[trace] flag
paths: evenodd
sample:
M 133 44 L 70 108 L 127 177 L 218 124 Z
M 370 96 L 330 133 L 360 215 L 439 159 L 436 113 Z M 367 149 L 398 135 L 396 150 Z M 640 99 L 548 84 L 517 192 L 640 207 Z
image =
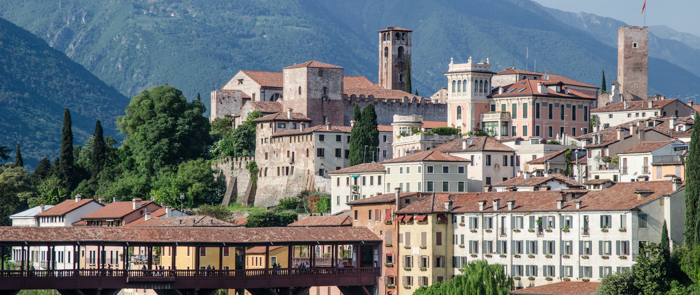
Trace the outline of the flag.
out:
M 646 6 L 646 0 L 645 0 L 642 10 L 640 14 L 643 14 Z

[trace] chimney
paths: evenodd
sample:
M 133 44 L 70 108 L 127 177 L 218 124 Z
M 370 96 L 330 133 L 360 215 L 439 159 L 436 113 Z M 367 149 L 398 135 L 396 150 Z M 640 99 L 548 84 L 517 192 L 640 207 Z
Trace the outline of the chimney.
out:
M 688 106 L 692 107 L 694 102 L 691 100 L 690 99 L 687 103 Z
M 486 202 L 487 201 L 478 201 L 479 207 L 479 211 L 484 211 L 485 206 Z
M 133 210 L 135 210 L 141 207 L 141 203 L 142 199 L 140 198 L 134 198 L 132 201 L 133 206 Z
M 326 127 L 326 130 L 330 131 L 331 129 L 331 123 L 328 123 Z
M 292 108 L 288 108 L 287 111 L 287 115 L 288 119 L 293 119 L 293 110 Z
M 400 187 L 396 187 L 395 190 L 395 211 L 399 210 L 401 208 L 400 205 L 400 197 L 401 189 Z
M 40 214 L 41 212 L 42 214 L 45 210 L 45 206 L 46 205 L 43 204 L 39 205 Z
M 507 202 L 509 212 L 510 210 L 511 212 L 514 208 L 515 200 L 508 200 Z
M 620 127 L 618 127 L 617 130 L 617 138 L 618 140 L 622 140 L 624 137 L 624 129 Z M 599 142 L 599 143 L 603 143 L 601 142 L 603 141 Z
M 78 193 L 75 197 L 75 202 L 80 202 L 82 200 L 82 196 L 79 194 Z
M 628 109 L 628 105 L 627 102 L 624 102 L 624 109 Z
M 557 209 L 560 210 L 563 208 L 563 204 L 564 200 L 562 199 L 558 199 L 557 202 Z
M 166 217 L 172 217 L 172 207 L 168 206 L 166 206 L 165 209 L 166 213 Z
M 462 149 L 465 150 L 468 148 L 467 141 L 468 140 L 463 140 L 462 143 Z
M 675 123 L 677 118 L 676 116 L 671 116 L 669 120 L 669 130 L 674 130 Z
M 648 107 L 649 109 L 653 108 L 653 101 L 649 100 L 651 101 L 648 101 Z
M 493 209 L 494 211 L 498 211 L 500 208 L 500 199 L 494 199 L 493 202 Z
M 575 201 L 576 205 L 576 209 L 581 209 L 581 200 L 577 200 Z
M 645 128 L 644 123 L 643 121 L 639 121 L 637 124 L 637 129 L 636 127 L 638 134 L 638 138 L 640 139 L 640 143 L 642 141 L 645 141 Z
M 524 172 L 523 174 L 523 178 L 525 179 L 529 179 L 531 177 L 531 173 L 529 172 Z
M 445 209 L 449 212 L 451 212 L 453 208 L 453 203 L 451 199 L 449 200 L 444 202 Z
M 682 184 L 682 180 L 678 177 L 673 177 L 672 180 L 672 187 L 673 191 L 677 191 L 681 188 Z
M 540 82 L 539 84 L 538 82 L 538 92 L 542 94 L 547 94 L 548 92 L 548 88 L 544 85 L 545 84 Z
M 350 120 L 351 128 L 354 127 L 355 121 L 356 120 Z
M 146 212 L 145 216 L 145 220 L 147 221 L 151 219 L 151 214 L 150 212 Z
M 105 202 L 105 198 L 103 197 L 102 197 L 98 199 L 100 204 L 103 204 L 104 206 Z
M 503 94 L 504 92 L 504 88 L 502 87 L 498 87 L 498 94 Z
M 117 197 L 113 197 L 113 198 L 112 202 L 118 202 L 119 200 L 119 198 Z
M 632 123 L 629 128 L 630 128 L 630 135 L 634 136 L 637 132 L 637 128 L 636 124 Z

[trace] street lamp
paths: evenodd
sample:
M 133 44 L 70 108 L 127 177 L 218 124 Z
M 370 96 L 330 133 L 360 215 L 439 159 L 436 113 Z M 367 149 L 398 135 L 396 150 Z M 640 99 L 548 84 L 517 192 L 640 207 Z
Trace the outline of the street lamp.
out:
M 184 192 L 183 194 L 182 192 L 180 196 L 181 204 L 181 212 L 185 212 L 183 210 L 183 202 L 185 198 Z

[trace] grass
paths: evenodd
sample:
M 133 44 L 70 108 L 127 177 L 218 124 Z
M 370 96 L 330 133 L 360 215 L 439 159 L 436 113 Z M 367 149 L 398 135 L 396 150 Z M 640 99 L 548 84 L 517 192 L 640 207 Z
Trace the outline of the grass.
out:
M 242 212 L 259 213 L 264 212 L 267 210 L 265 208 L 252 206 L 243 206 L 242 204 L 238 203 L 231 203 L 227 208 L 229 211 L 234 212 Z

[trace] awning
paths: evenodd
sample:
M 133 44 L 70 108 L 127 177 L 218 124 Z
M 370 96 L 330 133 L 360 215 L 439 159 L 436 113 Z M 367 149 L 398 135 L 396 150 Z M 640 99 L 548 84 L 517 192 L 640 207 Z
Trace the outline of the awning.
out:
M 386 212 L 385 219 L 383 220 L 387 221 L 389 221 L 393 220 L 391 218 L 391 209 L 387 209 Z
M 425 221 L 427 217 L 427 215 L 416 215 L 416 221 Z
M 438 216 L 437 216 L 439 221 L 442 221 L 447 222 L 448 219 L 447 219 L 446 215 L 442 214 L 438 214 Z
M 406 215 L 403 220 L 404 221 L 411 221 L 412 218 L 413 220 L 413 215 Z
M 404 215 L 397 215 L 396 220 L 397 221 L 402 221 L 402 220 L 404 217 Z

